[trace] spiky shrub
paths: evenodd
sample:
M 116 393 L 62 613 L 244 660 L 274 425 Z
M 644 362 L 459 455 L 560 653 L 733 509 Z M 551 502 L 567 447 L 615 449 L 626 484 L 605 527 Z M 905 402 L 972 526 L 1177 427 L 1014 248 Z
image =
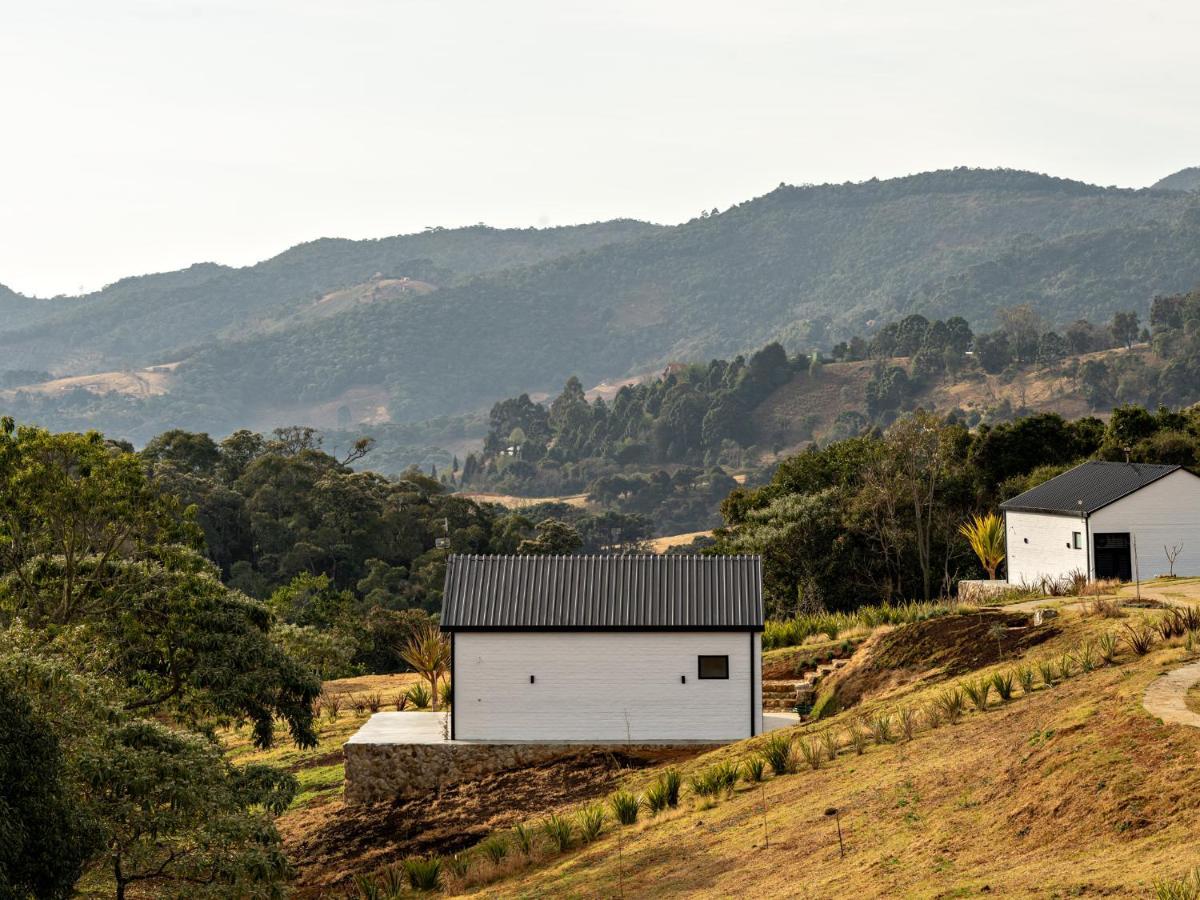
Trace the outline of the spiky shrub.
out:
M 841 749 L 841 744 L 837 732 L 832 728 L 828 728 L 821 732 L 820 739 L 826 755 L 829 761 L 835 761 Z
M 872 717 L 870 721 L 870 728 L 872 736 L 876 744 L 880 745 L 890 743 L 894 738 L 891 716 L 885 713 L 879 713 Z
M 678 806 L 679 802 L 683 779 L 681 773 L 676 769 L 672 768 L 665 771 L 661 777 L 663 783 L 666 789 L 666 793 L 667 805 L 673 808 Z
M 570 820 L 553 813 L 541 823 L 541 829 L 553 849 L 560 853 L 567 851 L 574 845 L 574 829 Z
M 363 701 L 368 711 L 373 714 L 379 712 L 383 704 L 382 696 L 377 692 L 372 692 L 364 696 Z
M 340 695 L 323 691 L 320 697 L 320 705 L 326 716 L 330 721 L 334 721 L 339 718 L 343 707 L 343 702 Z
M 719 791 L 723 791 L 731 796 L 738 780 L 739 772 L 739 767 L 737 763 L 731 760 L 716 764 L 709 769 L 710 776 Z
M 849 743 L 856 755 L 861 755 L 864 753 L 868 743 L 868 732 L 858 724 L 851 724 L 848 728 Z
M 1185 637 L 1184 649 L 1188 653 L 1194 653 L 1197 645 L 1197 633 L 1195 630 L 1189 629 Z
M 530 827 L 522 823 L 518 823 L 512 827 L 512 842 L 514 847 L 523 855 L 527 857 L 533 854 L 535 843 L 535 831 Z
M 407 876 L 403 866 L 389 866 L 370 876 L 355 876 L 354 882 L 359 894 L 360 900 L 396 900 L 404 895 L 406 888 Z
M 616 822 L 622 825 L 631 825 L 636 823 L 640 806 L 640 802 L 637 796 L 627 790 L 621 790 L 610 796 L 608 800 L 609 807 Z
M 962 691 L 978 711 L 983 711 L 987 710 L 992 685 L 989 679 L 982 677 L 962 683 Z
M 1089 605 L 1091 614 L 1097 616 L 1105 618 L 1121 618 L 1125 615 L 1121 609 L 1118 601 L 1114 598 L 1096 597 Z
M 991 685 L 995 690 L 1003 703 L 1011 700 L 1014 690 L 1015 679 L 1014 675 L 1011 671 L 1002 673 L 994 673 L 991 678 Z
M 955 687 L 943 691 L 935 700 L 944 719 L 951 724 L 956 723 L 962 716 L 966 709 L 966 696 L 962 687 Z
M 510 843 L 501 835 L 492 835 L 480 843 L 478 846 L 479 851 L 495 865 L 499 864 L 508 854 L 510 849 Z
M 766 762 L 762 755 L 757 754 L 750 757 L 743 762 L 742 769 L 742 776 L 745 781 L 755 783 L 763 781 L 765 776 Z
M 1185 630 L 1192 631 L 1200 630 L 1200 609 L 1193 606 L 1188 606 L 1178 610 L 1182 617 Z
M 408 702 L 416 709 L 425 709 L 429 707 L 431 702 L 431 695 L 429 689 L 423 683 L 419 683 L 410 688 L 407 693 Z
M 1046 687 L 1051 687 L 1055 683 L 1057 676 L 1057 671 L 1053 661 L 1047 659 L 1039 660 L 1037 665 L 1040 676 L 1043 683 Z
M 441 703 L 445 706 L 451 705 L 453 701 L 453 686 L 451 682 L 445 681 L 439 689 Z
M 1154 880 L 1155 897 L 1159 900 L 1200 900 L 1200 866 L 1179 879 Z
M 1075 661 L 1070 652 L 1064 651 L 1059 658 L 1058 669 L 1058 674 L 1061 680 L 1069 679 L 1073 675 Z
M 394 703 L 396 711 L 401 712 L 407 707 L 408 701 L 408 697 L 407 693 L 403 692 L 396 696 Z
M 823 760 L 823 751 L 821 746 L 817 739 L 813 738 L 810 738 L 799 741 L 799 745 L 801 754 L 805 762 L 811 769 L 815 770 L 819 769 Z
M 652 816 L 656 815 L 664 810 L 668 807 L 668 797 L 666 784 L 659 780 L 651 785 L 647 790 L 643 798 L 643 802 L 647 810 Z
M 468 875 L 471 864 L 471 858 L 465 851 L 451 855 L 443 860 L 443 864 L 444 870 L 454 877 L 460 879 L 464 879 Z
M 438 888 L 442 867 L 442 859 L 438 856 L 432 855 L 427 857 L 412 857 L 403 861 L 402 865 L 412 888 L 418 890 L 433 890 Z
M 351 695 L 350 702 L 351 708 L 356 715 L 363 715 L 366 711 L 366 703 L 364 698 L 358 695 Z
M 793 739 L 788 735 L 777 733 L 769 736 L 762 748 L 762 754 L 772 769 L 775 775 L 785 775 L 791 773 L 794 769 L 795 763 Z
M 1126 644 L 1135 655 L 1140 656 L 1146 655 L 1152 647 L 1154 642 L 1154 631 L 1144 622 L 1136 626 L 1126 623 L 1123 638 Z
M 1160 634 L 1165 641 L 1173 637 L 1183 636 L 1187 630 L 1186 620 L 1179 609 L 1170 609 L 1160 619 L 1157 626 Z
M 940 706 L 936 701 L 928 703 L 924 708 L 923 714 L 926 724 L 929 729 L 934 730 L 938 728 L 943 724 L 944 714 Z
M 1033 692 L 1035 677 L 1035 673 L 1033 668 L 1026 664 L 1022 664 L 1015 670 L 1016 679 L 1021 688 L 1022 692 L 1027 695 Z
M 1098 653 L 1101 661 L 1106 665 L 1111 665 L 1115 660 L 1118 650 L 1118 642 L 1116 637 L 1111 632 L 1107 632 L 1100 636 L 1097 642 Z
M 1084 641 L 1078 648 L 1075 655 L 1080 668 L 1083 673 L 1088 673 L 1094 670 L 1096 665 L 1096 644 L 1090 639 Z
M 607 813 L 602 803 L 594 802 L 582 808 L 576 816 L 578 833 L 583 843 L 591 843 L 598 839 L 602 832 L 607 819 Z
M 902 737 L 907 742 L 912 740 L 915 734 L 918 722 L 916 711 L 911 707 L 904 707 L 898 712 L 897 717 Z

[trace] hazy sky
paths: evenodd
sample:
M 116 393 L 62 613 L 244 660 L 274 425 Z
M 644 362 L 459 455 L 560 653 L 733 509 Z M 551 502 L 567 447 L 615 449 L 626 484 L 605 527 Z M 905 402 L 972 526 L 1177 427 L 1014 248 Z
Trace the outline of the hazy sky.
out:
M 371 237 L 482 221 L 497 226 L 563 224 L 625 216 L 672 223 L 767 192 L 779 183 L 858 180 L 957 165 L 1021 167 L 1107 184 L 1142 186 L 1200 159 L 1200 2 L 1154 0 L 789 2 L 438 0 L 0 0 L 0 284 L 43 295 L 96 288 L 124 275 L 171 269 L 204 260 L 243 265 L 319 236 Z

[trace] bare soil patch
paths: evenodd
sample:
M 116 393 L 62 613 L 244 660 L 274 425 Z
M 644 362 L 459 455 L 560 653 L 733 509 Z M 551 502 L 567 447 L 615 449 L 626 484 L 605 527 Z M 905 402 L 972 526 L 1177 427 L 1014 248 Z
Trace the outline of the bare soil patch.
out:
M 661 752 L 630 753 L 594 751 L 527 768 L 493 774 L 479 780 L 449 786 L 436 797 L 350 807 L 338 800 L 289 812 L 279 823 L 288 855 L 298 869 L 293 894 L 299 897 L 324 897 L 348 889 L 354 874 L 365 873 L 411 856 L 428 853 L 451 854 L 473 845 L 492 831 L 609 793 L 629 771 L 691 758 L 701 751 L 665 747 Z
M 1060 632 L 1052 620 L 1035 627 L 1029 614 L 985 609 L 967 614 L 944 616 L 879 632 L 862 645 L 844 668 L 832 674 L 823 687 L 834 690 L 841 708 L 928 677 L 958 675 L 1012 658 Z

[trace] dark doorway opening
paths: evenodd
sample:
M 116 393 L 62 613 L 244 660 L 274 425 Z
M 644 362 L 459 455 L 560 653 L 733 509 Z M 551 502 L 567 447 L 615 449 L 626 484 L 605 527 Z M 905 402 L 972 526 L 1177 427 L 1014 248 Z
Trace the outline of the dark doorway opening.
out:
M 1129 533 L 1104 533 L 1093 535 L 1094 546 L 1095 574 L 1096 578 L 1116 578 L 1122 581 L 1132 581 L 1132 571 Z

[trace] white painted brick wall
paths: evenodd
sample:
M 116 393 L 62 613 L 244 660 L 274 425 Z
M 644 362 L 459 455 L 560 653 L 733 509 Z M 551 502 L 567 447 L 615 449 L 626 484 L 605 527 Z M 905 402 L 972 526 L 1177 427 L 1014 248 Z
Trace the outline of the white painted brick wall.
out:
M 1009 583 L 1035 585 L 1044 578 L 1059 579 L 1069 576 L 1074 569 L 1086 573 L 1089 563 L 1089 553 L 1087 546 L 1086 526 L 1080 517 L 1009 511 L 1007 515 L 1007 577 Z M 1072 549 L 1072 532 L 1081 532 L 1082 549 Z
M 761 734 L 761 635 L 742 632 L 460 632 L 455 634 L 454 713 L 457 740 L 565 741 L 730 741 L 751 735 L 751 691 L 754 687 L 754 731 Z M 698 655 L 729 655 L 729 680 L 700 680 L 697 673 Z

